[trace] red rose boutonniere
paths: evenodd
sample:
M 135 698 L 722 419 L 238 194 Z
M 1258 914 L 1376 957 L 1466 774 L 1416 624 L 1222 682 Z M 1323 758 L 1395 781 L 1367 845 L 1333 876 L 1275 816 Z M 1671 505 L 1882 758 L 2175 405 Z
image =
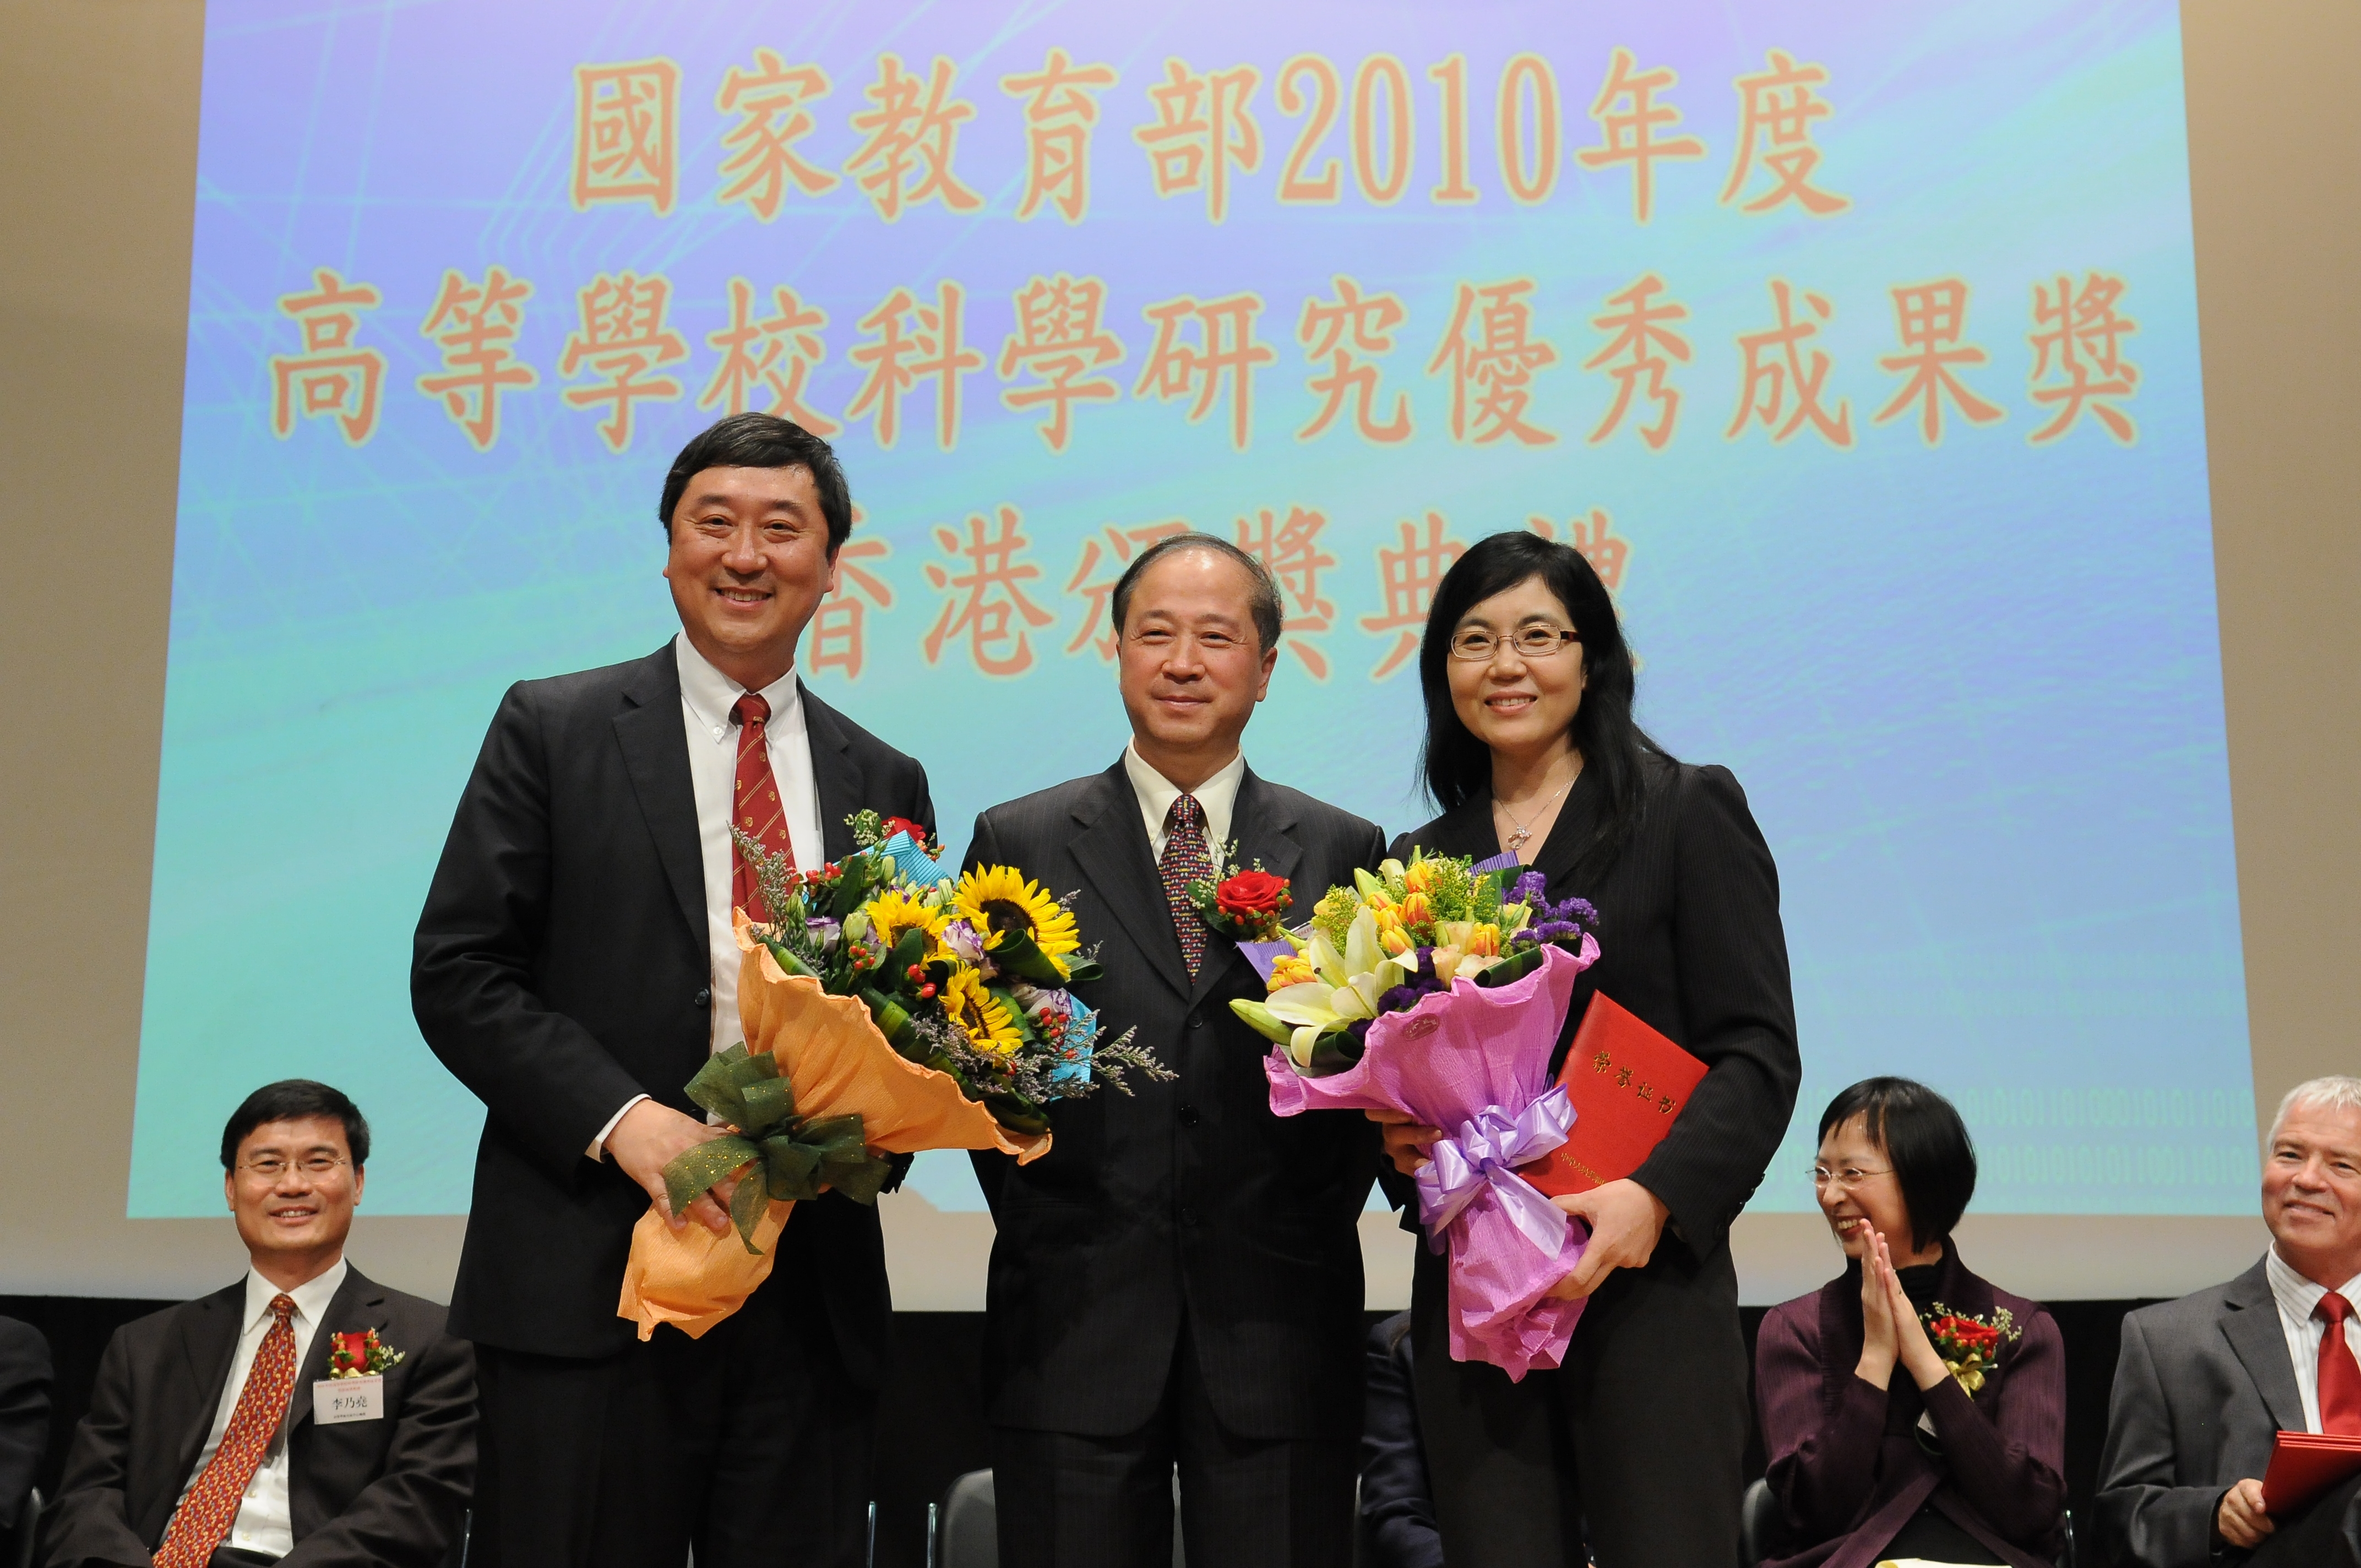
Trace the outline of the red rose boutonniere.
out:
M 1266 872 L 1257 861 L 1251 870 L 1231 870 L 1225 877 L 1191 883 L 1188 892 L 1191 901 L 1208 927 L 1238 942 L 1279 940 L 1286 915 L 1293 903 L 1289 881 Z
M 374 1328 L 363 1331 L 331 1332 L 330 1377 L 342 1379 L 378 1376 L 403 1361 L 406 1354 L 386 1346 Z
M 1972 1398 L 1981 1388 L 1996 1363 L 2003 1343 L 2021 1337 L 2022 1331 L 2015 1326 L 2012 1314 L 2006 1308 L 1997 1310 L 1990 1321 L 1954 1311 L 1938 1301 L 1923 1320 L 1930 1343 L 1964 1391 Z

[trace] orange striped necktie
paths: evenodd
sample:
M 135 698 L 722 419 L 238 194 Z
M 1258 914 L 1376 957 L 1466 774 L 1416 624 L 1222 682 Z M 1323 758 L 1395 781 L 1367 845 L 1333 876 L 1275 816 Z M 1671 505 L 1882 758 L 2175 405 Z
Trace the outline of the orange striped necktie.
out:
M 274 1321 L 262 1340 L 219 1445 L 173 1518 L 153 1560 L 156 1568 L 203 1568 L 233 1527 L 247 1488 L 288 1409 L 296 1375 L 291 1298 L 282 1292 L 269 1303 Z
M 794 867 L 794 853 L 776 781 L 768 758 L 766 730 L 771 706 L 761 695 L 750 692 L 741 696 L 730 710 L 732 719 L 740 725 L 731 823 L 771 852 L 784 854 Z M 754 924 L 766 924 L 771 917 L 761 894 L 755 873 L 732 841 L 732 901 Z

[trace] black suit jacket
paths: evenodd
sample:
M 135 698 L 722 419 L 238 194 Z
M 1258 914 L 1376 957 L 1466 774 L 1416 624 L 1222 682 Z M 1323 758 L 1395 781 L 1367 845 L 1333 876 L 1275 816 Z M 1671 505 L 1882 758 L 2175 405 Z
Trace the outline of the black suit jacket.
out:
M 1265 986 L 1231 941 L 1211 935 L 1203 968 L 1191 981 L 1134 790 L 1120 762 L 1110 770 L 989 809 L 977 821 L 969 862 L 1012 864 L 1060 895 L 1071 893 L 1086 943 L 1098 945 L 1105 978 L 1077 989 L 1112 1038 L 1129 1029 L 1180 1077 L 1056 1103 L 1052 1152 L 1027 1167 L 994 1153 L 975 1159 L 998 1228 L 989 1270 L 985 1373 L 989 1419 L 995 1424 L 1102 1436 L 1133 1431 L 1155 1414 L 1167 1387 L 1184 1316 L 1214 1409 L 1228 1429 L 1247 1439 L 1351 1438 L 1359 1431 L 1363 1282 L 1356 1223 L 1379 1159 L 1377 1128 L 1358 1113 L 1319 1112 L 1284 1120 L 1271 1113 L 1262 1062 L 1270 1046 L 1229 1011 L 1231 998 L 1260 998 Z M 1238 861 L 1290 879 L 1300 915 L 1327 888 L 1381 858 L 1382 834 L 1374 825 L 1246 772 L 1232 816 Z
M 1774 863 L 1736 780 L 1725 768 L 1644 761 L 1644 807 L 1638 829 L 1603 873 L 1577 872 L 1604 802 L 1595 772 L 1580 774 L 1532 868 L 1544 875 L 1552 901 L 1586 897 L 1599 910 L 1601 958 L 1578 981 L 1552 1066 L 1555 1072 L 1592 993 L 1601 991 L 1707 1064 L 1708 1070 L 1671 1130 L 1633 1177 L 1668 1205 L 1673 1230 L 1700 1261 L 1725 1245 L 1730 1225 L 1751 1197 L 1783 1138 L 1798 1091 L 1800 1063 Z M 1405 858 L 1412 843 L 1434 852 L 1487 859 L 1502 852 L 1487 793 L 1403 837 L 1393 852 Z
M 0 1535 L 16 1528 L 47 1445 L 51 1402 L 52 1365 L 48 1343 L 38 1328 L 12 1319 L 0 1318 Z
M 2264 1264 L 2260 1261 L 2232 1281 L 2125 1316 L 2094 1506 L 2102 1549 L 2128 1568 L 2201 1568 L 2212 1559 L 2215 1514 L 2222 1496 L 2239 1480 L 2265 1475 L 2276 1431 L 2305 1430 L 2301 1394 Z
M 298 1372 L 288 1433 L 293 1552 L 281 1561 L 290 1568 L 435 1567 L 456 1540 L 472 1491 L 476 1455 L 475 1384 L 471 1347 L 447 1332 L 444 1307 L 376 1284 L 353 1268 L 333 1298 Z M 89 1411 L 75 1431 L 57 1499 L 42 1523 L 49 1568 L 103 1563 L 148 1568 L 217 1411 L 236 1348 L 247 1288 L 242 1281 L 223 1290 L 138 1320 L 115 1332 L 101 1360 Z M 312 1420 L 313 1382 L 327 1376 L 331 1333 L 369 1329 L 405 1357 L 384 1376 L 388 1413 L 380 1420 L 319 1425 Z
M 1418 1418 L 1410 1311 L 1404 1310 L 1374 1325 L 1367 1336 L 1366 1414 L 1361 1446 L 1359 1497 L 1360 1560 L 1370 1568 L 1444 1568 L 1444 1562 Z
M 631 1231 L 650 1200 L 613 1162 L 588 1159 L 585 1147 L 620 1106 L 636 1093 L 699 1116 L 683 1089 L 708 1055 L 709 970 L 703 866 L 675 650 L 670 643 L 642 660 L 511 686 L 500 706 L 459 806 L 416 931 L 412 986 L 415 1015 L 429 1047 L 487 1106 L 468 1225 L 451 1309 L 455 1332 L 504 1349 L 590 1359 L 622 1350 L 636 1331 L 616 1313 Z M 890 1335 L 890 1299 L 876 1210 L 832 1194 L 796 1207 L 780 1244 L 773 1277 L 799 1284 L 818 1278 L 846 1369 L 864 1387 L 879 1386 Z M 802 691 L 826 850 L 831 861 L 854 848 L 845 818 L 864 807 L 933 826 L 924 769 Z

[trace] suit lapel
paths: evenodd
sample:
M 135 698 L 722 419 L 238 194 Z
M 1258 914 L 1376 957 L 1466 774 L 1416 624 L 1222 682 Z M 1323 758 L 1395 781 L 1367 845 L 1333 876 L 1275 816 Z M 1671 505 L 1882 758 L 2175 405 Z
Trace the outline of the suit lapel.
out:
M 2290 1431 L 2304 1431 L 2303 1409 L 2287 1343 L 2264 1263 L 2259 1262 L 2232 1283 L 2225 1296 L 2222 1332 L 2251 1377 L 2279 1429 Z
M 185 1385 L 185 1402 L 180 1431 L 172 1435 L 177 1446 L 170 1474 L 182 1478 L 188 1476 L 211 1429 L 236 1350 L 246 1297 L 244 1281 L 200 1299 L 180 1320 L 178 1374 Z
M 1282 804 L 1283 798 L 1248 769 L 1243 775 L 1231 815 L 1232 837 L 1237 846 L 1235 869 L 1253 867 L 1257 861 L 1272 875 L 1292 879 L 1303 853 L 1294 836 L 1297 822 L 1293 812 Z M 1226 969 L 1244 959 L 1230 938 L 1209 931 L 1206 958 L 1189 993 L 1191 1006 L 1199 1004 L 1216 988 Z M 1327 890 L 1290 889 L 1295 901 L 1290 918 L 1298 923 L 1309 916 L 1312 903 Z
M 836 712 L 818 701 L 797 681 L 820 816 L 824 852 L 830 863 L 843 859 L 855 849 L 848 818 L 861 810 L 874 808 L 876 804 L 863 798 L 866 780 L 851 752 L 851 740 Z
M 623 691 L 627 705 L 612 722 L 641 809 L 680 913 L 700 951 L 707 937 L 701 846 L 681 707 L 681 695 L 675 652 L 669 644 L 646 660 Z
M 334 1333 L 386 1328 L 385 1291 L 348 1265 L 346 1277 L 330 1300 L 314 1332 L 295 1384 L 291 1426 L 299 1426 L 312 1420 L 313 1403 L 309 1391 L 313 1384 L 327 1376 Z M 419 1347 L 393 1345 L 389 1349 L 406 1352 Z
M 1070 845 L 1076 862 L 1159 977 L 1178 994 L 1187 996 L 1191 990 L 1170 911 L 1127 775 L 1120 760 L 1072 812 L 1078 828 Z
M 1598 813 L 1602 807 L 1597 773 L 1587 766 L 1568 791 L 1566 798 L 1531 868 L 1543 875 L 1546 885 L 1553 890 L 1562 889 L 1595 835 Z
M 1422 846 L 1431 853 L 1441 855 L 1466 855 L 1478 861 L 1495 857 L 1502 851 L 1491 820 L 1491 801 L 1488 792 L 1467 801 L 1438 818 L 1429 841 Z

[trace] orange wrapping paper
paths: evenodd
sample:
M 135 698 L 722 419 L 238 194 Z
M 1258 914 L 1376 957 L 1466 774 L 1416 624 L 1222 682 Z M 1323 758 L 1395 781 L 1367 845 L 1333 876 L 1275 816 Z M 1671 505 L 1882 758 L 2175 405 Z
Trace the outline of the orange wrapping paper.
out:
M 773 1053 L 792 1087 L 798 1113 L 809 1117 L 859 1113 L 868 1148 L 891 1154 L 937 1149 L 998 1149 L 1027 1164 L 1049 1151 L 1050 1135 L 1021 1140 L 1002 1127 L 984 1106 L 966 1098 L 951 1077 L 908 1061 L 891 1047 L 858 999 L 828 994 L 816 979 L 785 975 L 769 951 L 752 938 L 742 912 L 736 922 L 741 962 L 738 997 L 741 1026 L 750 1053 Z M 675 1233 L 656 1203 L 636 1223 L 619 1301 L 619 1315 L 636 1322 L 642 1341 L 669 1321 L 695 1339 L 739 1309 L 771 1271 L 776 1242 L 794 1202 L 771 1201 L 754 1234 L 759 1255 L 747 1254 L 734 1229 L 719 1236 L 693 1223 Z

